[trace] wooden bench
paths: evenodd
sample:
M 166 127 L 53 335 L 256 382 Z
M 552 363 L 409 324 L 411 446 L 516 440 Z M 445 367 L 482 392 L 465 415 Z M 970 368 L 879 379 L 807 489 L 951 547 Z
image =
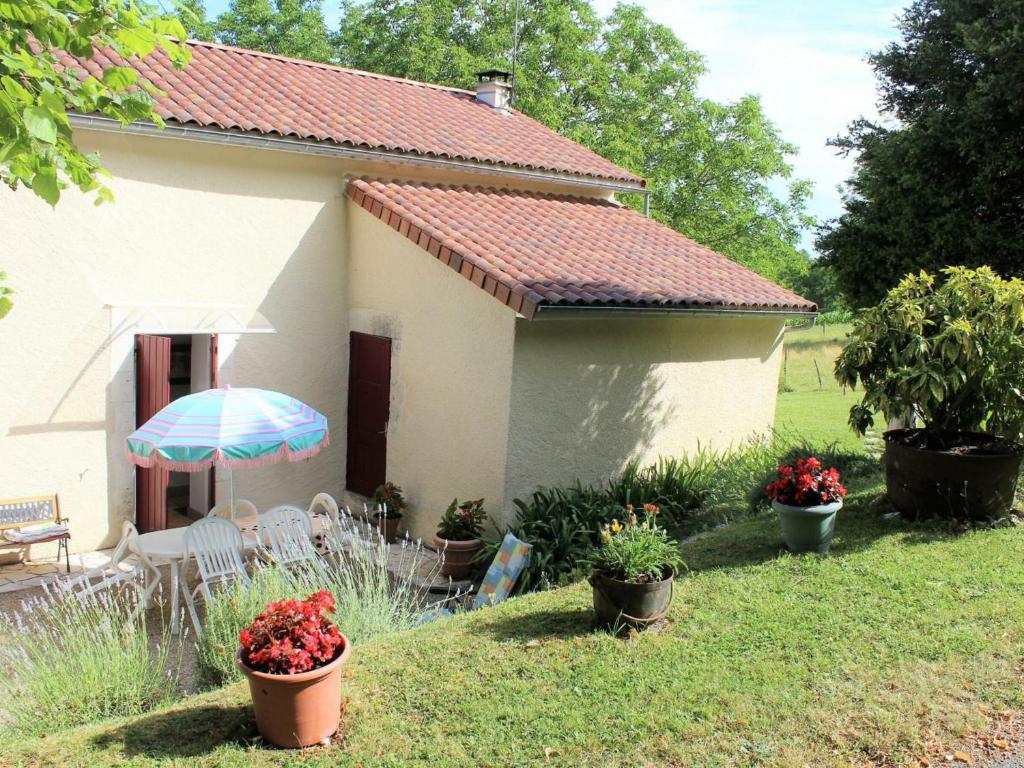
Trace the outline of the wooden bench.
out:
M 62 550 L 64 555 L 67 573 L 71 573 L 68 548 L 70 536 L 65 524 L 67 520 L 61 518 L 57 494 L 45 496 L 31 497 L 6 500 L 0 500 L 0 549 L 20 548 L 24 550 L 26 562 L 31 545 L 56 541 L 58 545 L 57 558 L 58 564 Z M 53 530 L 44 529 L 37 534 L 31 531 L 21 531 L 24 527 L 38 525 L 52 523 Z

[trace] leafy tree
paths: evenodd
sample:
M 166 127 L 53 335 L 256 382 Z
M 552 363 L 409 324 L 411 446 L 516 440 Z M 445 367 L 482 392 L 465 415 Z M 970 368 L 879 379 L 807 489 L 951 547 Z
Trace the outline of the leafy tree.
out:
M 178 7 L 176 14 L 184 29 L 187 38 L 199 40 L 214 41 L 214 22 L 207 19 L 204 0 L 176 0 Z
M 192 29 L 199 37 L 218 41 L 230 45 L 316 61 L 328 62 L 332 60 L 333 52 L 324 18 L 321 0 L 232 0 L 228 10 L 219 16 L 209 30 L 205 25 L 197 24 Z
M 785 284 L 792 285 L 793 289 L 802 296 L 816 303 L 821 311 L 835 312 L 848 311 L 848 306 L 838 287 L 837 275 L 834 269 L 817 259 L 806 264 L 805 269 L 797 271 Z
M 980 431 L 1002 432 L 1017 435 L 1024 426 L 1024 393 L 1020 390 L 1024 374 L 1024 283 L 1019 279 L 1003 280 L 986 266 L 975 270 L 956 266 L 944 270 L 944 282 L 924 271 L 907 276 L 876 305 L 859 313 L 851 337 L 834 365 L 837 378 L 845 387 L 863 386 L 862 402 L 851 407 L 850 424 L 861 435 L 873 424 L 876 413 L 889 421 L 912 414 L 931 432 Z
M 949 265 L 988 266 L 1005 275 L 1024 275 L 1024 89 L 1024 4 L 1018 0 L 916 0 L 900 19 L 901 40 L 870 58 L 880 82 L 882 107 L 896 125 L 880 125 L 861 119 L 852 124 L 848 135 L 835 141 L 837 148 L 857 155 L 856 171 L 850 182 L 843 215 L 822 230 L 817 245 L 837 274 L 842 291 L 855 306 L 873 305 L 906 274 L 923 269 L 936 272 Z
M 94 113 L 117 119 L 125 124 L 140 120 L 161 122 L 153 110 L 153 86 L 139 79 L 135 69 L 125 66 L 106 67 L 100 77 L 84 77 L 64 67 L 62 56 L 90 59 L 97 48 L 107 48 L 125 58 L 146 56 L 158 48 L 165 50 L 176 67 L 185 66 L 190 53 L 175 41 L 185 36 L 179 20 L 157 13 L 154 8 L 136 0 L 19 0 L 0 2 L 0 179 L 13 189 L 22 184 L 51 205 L 56 205 L 62 189 L 72 183 L 84 192 L 97 191 L 97 202 L 113 199 L 110 190 L 96 178 L 105 173 L 98 155 L 84 153 L 75 144 L 67 112 Z
M 812 223 L 804 212 L 810 186 L 805 182 L 792 182 L 781 198 L 769 186 L 770 179 L 790 177 L 793 147 L 783 141 L 754 96 L 727 105 L 698 97 L 697 83 L 704 71 L 703 60 L 664 26 L 653 22 L 638 6 L 620 5 L 603 21 L 586 0 L 523 0 L 516 72 L 515 107 L 649 180 L 653 215 L 666 224 L 790 287 L 809 269 L 809 259 L 798 247 L 800 229 Z M 506 0 L 345 0 L 337 40 L 339 61 L 347 66 L 471 88 L 475 71 L 496 66 L 511 68 L 515 4 Z M 626 202 L 637 207 L 642 202 L 635 196 Z

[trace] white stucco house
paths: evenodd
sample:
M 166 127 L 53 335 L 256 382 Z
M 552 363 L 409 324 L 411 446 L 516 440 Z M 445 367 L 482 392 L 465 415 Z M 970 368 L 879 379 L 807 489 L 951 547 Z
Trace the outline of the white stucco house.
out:
M 168 476 L 167 509 L 136 510 L 136 473 L 123 456 L 123 440 L 137 426 L 140 390 L 156 386 L 170 398 L 218 384 L 261 387 L 290 393 L 327 415 L 333 433 L 331 447 L 309 461 L 235 473 L 235 493 L 264 507 L 286 501 L 307 502 L 314 492 L 365 494 L 386 477 L 403 485 L 412 504 L 407 520 L 413 535 L 428 536 L 451 497 L 484 497 L 500 522 L 514 499 L 542 484 L 604 480 L 633 458 L 645 460 L 706 445 L 724 447 L 772 426 L 784 320 L 816 311 L 814 305 L 615 201 L 616 195 L 644 192 L 643 180 L 506 106 L 508 86 L 491 74 L 472 92 L 198 42 L 190 66 L 178 73 L 156 54 L 134 65 L 166 93 L 157 108 L 167 127 L 119 125 L 91 115 L 73 117 L 78 143 L 102 155 L 117 202 L 102 206 L 69 191 L 55 211 L 25 190 L 0 192 L 0 264 L 17 292 L 15 309 L 0 324 L 0 498 L 57 492 L 71 526 L 73 552 L 111 544 L 125 517 L 158 529 L 176 509 L 201 513 L 227 490 L 223 476 Z

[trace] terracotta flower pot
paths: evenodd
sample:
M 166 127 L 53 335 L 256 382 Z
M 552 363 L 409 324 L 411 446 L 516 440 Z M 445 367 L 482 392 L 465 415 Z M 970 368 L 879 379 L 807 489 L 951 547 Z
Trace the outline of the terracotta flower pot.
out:
M 332 736 L 339 729 L 341 705 L 341 670 L 349 656 L 351 645 L 342 634 L 343 650 L 339 656 L 327 665 L 310 671 L 292 675 L 263 673 L 252 669 L 241 660 L 241 648 L 236 655 L 236 665 L 248 679 L 258 729 L 265 741 L 283 748 L 300 748 L 320 743 Z
M 772 508 L 778 513 L 786 546 L 793 553 L 815 552 L 821 554 L 827 553 L 830 548 L 834 532 L 836 513 L 844 506 L 841 500 L 827 504 L 805 507 L 788 505 L 777 501 L 772 501 Z
M 474 560 L 483 547 L 483 540 L 475 539 L 464 541 L 451 540 L 443 539 L 435 535 L 434 542 L 438 551 L 444 558 L 440 572 L 441 576 L 449 576 L 453 578 L 463 578 L 469 575 L 474 567 Z
M 398 517 L 391 517 L 383 518 L 378 515 L 374 515 L 378 530 L 387 543 L 391 544 L 397 542 L 397 534 L 400 518 Z
M 664 618 L 672 601 L 673 596 L 674 576 L 671 569 L 666 569 L 662 580 L 653 582 L 637 583 L 618 580 L 599 572 L 593 573 L 589 579 L 593 589 L 593 603 L 598 624 L 605 626 L 614 626 L 622 624 L 635 627 L 642 627 Z

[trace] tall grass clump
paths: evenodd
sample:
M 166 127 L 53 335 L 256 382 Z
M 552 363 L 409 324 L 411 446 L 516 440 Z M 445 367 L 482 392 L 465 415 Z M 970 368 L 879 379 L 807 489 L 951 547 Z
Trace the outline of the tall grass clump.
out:
M 105 592 L 90 596 L 52 587 L 39 596 L 25 600 L 16 612 L 0 615 L 0 664 L 5 672 L 0 677 L 0 729 L 19 735 L 28 735 L 95 722 L 106 718 L 136 715 L 172 700 L 177 692 L 181 642 L 173 641 L 166 628 L 153 637 L 141 616 L 136 617 L 136 594 Z
M 431 581 L 430 576 L 418 575 L 424 560 L 421 544 L 406 539 L 390 546 L 375 532 L 361 539 L 358 523 L 343 514 L 341 529 L 327 533 L 331 555 L 288 567 L 262 566 L 255 570 L 250 587 L 240 582 L 215 592 L 212 599 L 206 602 L 202 635 L 197 646 L 198 681 L 205 686 L 216 686 L 242 678 L 234 665 L 239 633 L 271 602 L 287 598 L 303 598 L 322 589 L 330 592 L 337 602 L 333 619 L 341 631 L 353 642 L 361 642 L 413 627 L 418 623 L 428 601 L 425 585 Z

